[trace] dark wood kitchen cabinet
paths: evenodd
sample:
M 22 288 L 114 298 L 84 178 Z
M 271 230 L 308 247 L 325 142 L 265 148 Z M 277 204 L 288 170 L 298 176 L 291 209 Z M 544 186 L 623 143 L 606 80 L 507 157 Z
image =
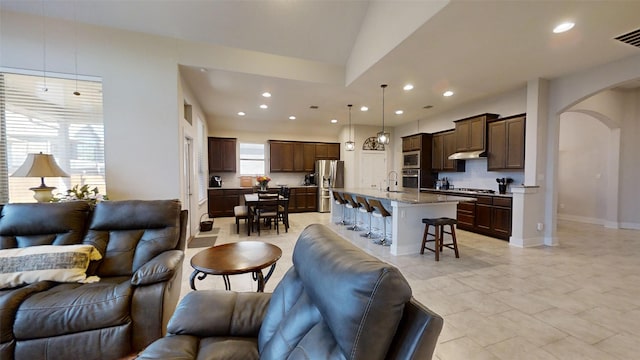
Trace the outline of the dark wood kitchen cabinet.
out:
M 236 138 L 226 138 L 208 137 L 208 159 L 209 171 L 210 173 L 225 172 L 236 172 Z
M 493 121 L 488 123 L 488 132 L 487 171 L 513 170 L 519 170 L 524 169 L 525 153 L 525 132 L 526 114 L 522 114 Z
M 317 211 L 317 195 L 318 187 L 295 187 L 291 189 L 289 211 L 292 212 L 310 212 Z
M 409 136 L 402 138 L 402 151 L 405 152 L 416 151 L 420 151 L 422 147 L 422 138 L 421 134 L 418 134 Z
M 270 172 L 313 172 L 315 168 L 315 161 L 321 159 L 340 160 L 340 143 L 315 143 L 288 141 L 270 140 Z
M 211 218 L 220 217 L 227 217 L 234 216 L 233 208 L 241 203 L 241 197 L 246 193 L 251 193 L 253 189 L 208 189 L 208 213 Z
M 436 133 L 434 132 L 432 142 L 432 171 L 437 172 L 465 172 L 465 161 L 457 160 L 449 160 L 448 157 L 452 154 L 456 152 L 455 133 L 454 129 Z
M 469 195 L 465 194 L 462 196 L 476 198 L 476 201 L 462 202 L 458 203 L 457 208 L 457 228 L 463 230 L 469 231 L 493 237 L 504 240 L 508 240 L 511 234 L 512 206 L 512 198 L 508 197 L 493 196 Z
M 478 151 L 485 150 L 486 132 L 486 126 L 487 120 L 497 119 L 499 115 L 487 113 L 485 114 L 479 115 L 455 121 L 456 151 Z

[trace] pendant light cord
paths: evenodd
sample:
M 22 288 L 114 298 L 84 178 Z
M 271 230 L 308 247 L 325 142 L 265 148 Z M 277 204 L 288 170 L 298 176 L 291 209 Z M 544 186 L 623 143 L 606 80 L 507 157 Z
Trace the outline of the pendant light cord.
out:
M 386 84 L 382 84 L 381 86 L 382 90 L 382 133 L 384 134 L 385 127 L 384 124 L 384 119 L 385 113 L 384 115 L 385 99 L 384 95 L 385 93 L 385 89 L 387 86 Z
M 348 104 L 349 112 L 349 133 L 350 131 L 349 139 L 350 143 L 352 140 L 352 133 L 351 116 L 351 112 L 352 104 Z

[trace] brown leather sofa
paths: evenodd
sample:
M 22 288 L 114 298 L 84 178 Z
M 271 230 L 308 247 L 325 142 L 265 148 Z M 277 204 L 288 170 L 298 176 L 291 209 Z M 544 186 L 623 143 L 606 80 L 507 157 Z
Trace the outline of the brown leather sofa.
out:
M 136 353 L 155 340 L 163 336 L 166 325 L 179 299 L 187 214 L 178 200 L 164 200 L 146 201 L 102 201 L 92 210 L 87 202 L 79 201 L 59 203 L 7 204 L 0 209 L 0 249 L 23 248 L 38 245 L 61 245 L 84 244 L 95 245 L 103 259 L 90 262 L 87 274 L 100 276 L 100 282 L 90 283 L 39 281 L 31 284 L 0 290 L 0 359 L 118 359 Z
M 367 359 L 431 359 L 444 320 L 414 299 L 409 285 L 398 269 L 365 253 L 323 225 L 309 225 L 298 238 L 293 254 L 293 267 L 289 269 L 272 294 L 209 290 L 190 292 L 180 303 L 168 325 L 168 335 L 154 342 L 139 355 L 138 359 Z

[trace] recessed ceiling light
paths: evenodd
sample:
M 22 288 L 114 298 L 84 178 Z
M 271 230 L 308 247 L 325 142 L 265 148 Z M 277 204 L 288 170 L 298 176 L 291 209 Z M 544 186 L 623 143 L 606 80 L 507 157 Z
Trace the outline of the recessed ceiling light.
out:
M 553 33 L 562 33 L 567 31 L 571 29 L 575 26 L 575 23 L 571 22 L 565 22 L 558 25 L 553 29 Z
M 455 94 L 454 93 L 454 92 L 450 90 L 446 91 L 442 94 L 444 95 L 442 96 L 449 97 Z
M 261 104 L 260 107 L 262 109 L 266 109 L 269 107 L 265 104 Z
M 240 116 L 245 116 L 246 114 L 247 113 L 241 111 L 236 114 Z
M 338 122 L 338 120 L 336 119 L 332 119 L 331 122 L 332 123 L 334 124 Z
M 207 72 L 207 69 L 203 68 L 200 68 L 200 72 L 204 72 L 203 73 Z
M 262 93 L 262 96 L 266 98 L 270 98 L 271 97 L 271 93 L 267 92 L 263 92 L 265 93 Z
M 397 115 L 401 115 L 403 114 L 403 110 L 396 110 L 395 113 Z
M 411 84 L 407 84 L 402 88 L 406 91 L 409 91 L 413 89 L 415 87 Z
M 292 116 L 294 115 L 290 116 L 289 117 L 290 120 L 295 120 L 296 118 L 296 116 Z
M 368 107 L 366 106 L 361 106 L 360 110 L 364 112 L 367 111 L 368 111 Z

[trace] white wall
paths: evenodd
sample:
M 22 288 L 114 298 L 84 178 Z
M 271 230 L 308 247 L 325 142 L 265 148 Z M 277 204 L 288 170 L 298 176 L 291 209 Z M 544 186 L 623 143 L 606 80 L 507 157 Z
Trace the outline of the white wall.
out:
M 609 179 L 607 168 L 609 133 L 609 128 L 591 116 L 575 112 L 566 112 L 561 115 L 558 168 L 558 217 L 592 223 L 604 224 L 607 210 L 606 189 Z
M 75 38 L 74 23 L 47 19 L 47 71 L 75 74 L 74 53 L 77 49 L 77 73 L 103 78 L 106 178 L 108 195 L 112 199 L 147 199 L 180 198 L 180 148 L 179 113 L 177 104 L 178 92 L 177 64 L 172 44 L 168 39 L 77 24 L 77 43 Z M 5 67 L 35 70 L 43 70 L 43 60 L 42 20 L 36 17 L 4 11 L 0 15 L 0 66 Z

